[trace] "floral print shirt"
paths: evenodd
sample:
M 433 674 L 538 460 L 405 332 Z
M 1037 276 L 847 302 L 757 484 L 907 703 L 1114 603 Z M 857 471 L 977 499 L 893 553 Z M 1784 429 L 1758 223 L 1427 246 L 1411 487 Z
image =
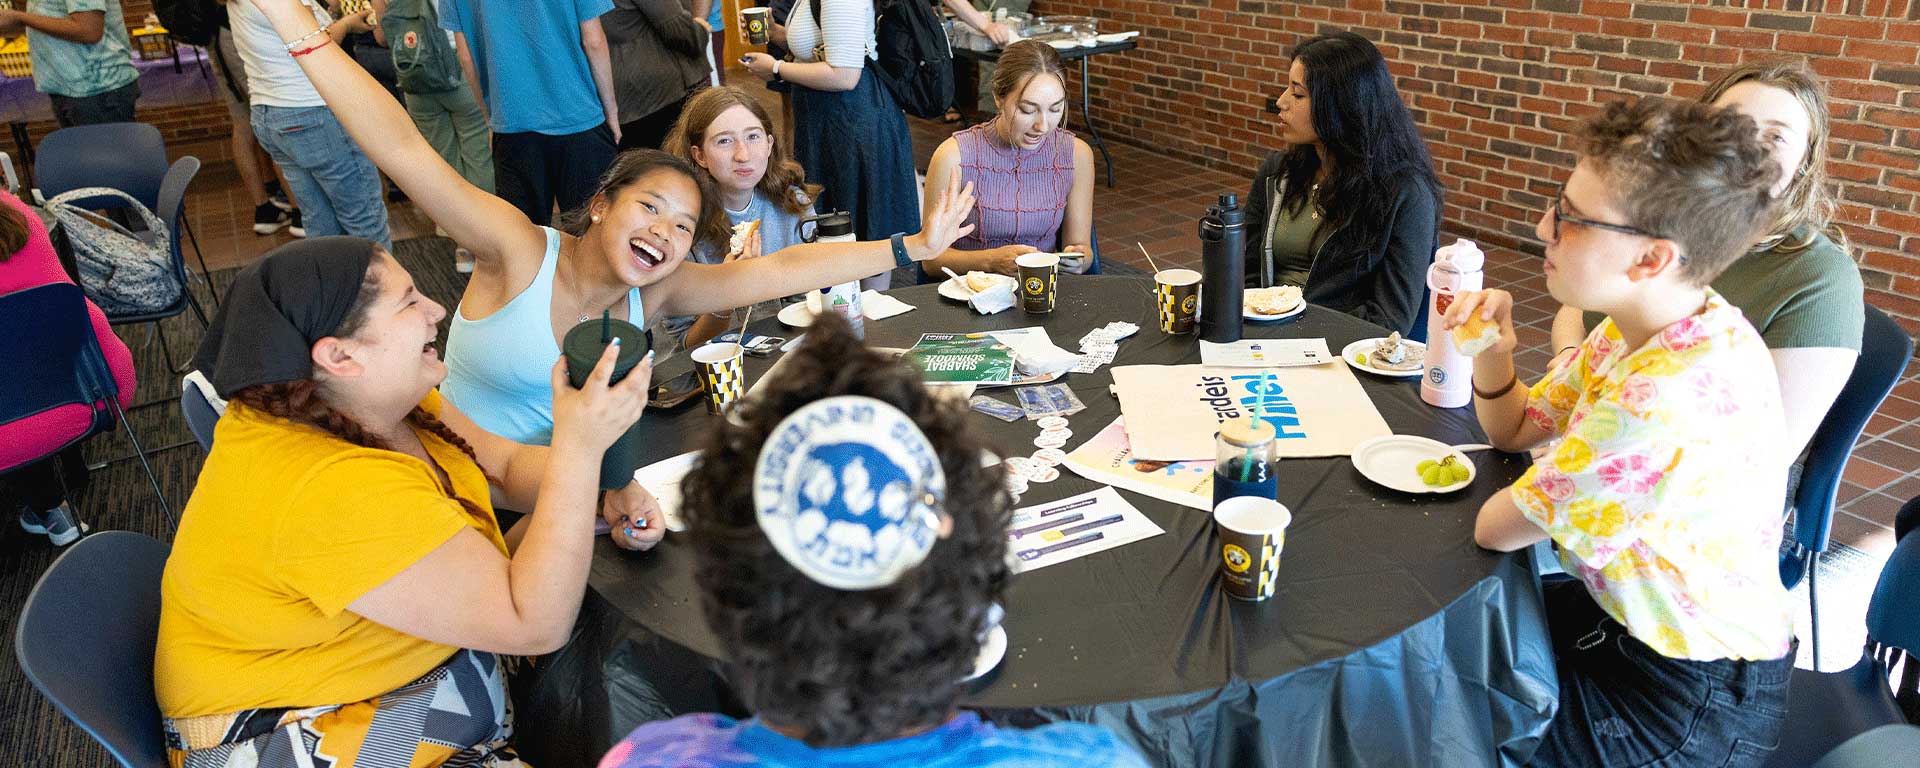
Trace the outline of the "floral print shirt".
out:
M 1777 572 L 1786 471 L 1778 442 L 1785 423 L 1775 371 L 1762 340 L 1739 311 L 1710 289 L 1704 310 L 1667 327 L 1639 348 L 1628 348 L 1611 319 L 1602 322 L 1572 355 L 1564 354 L 1529 392 L 1526 418 L 1563 439 L 1510 489 L 1518 509 L 1556 541 L 1565 571 L 1583 581 L 1598 604 L 1634 636 L 1664 656 L 1696 660 L 1780 658 L 1789 651 L 1792 633 L 1788 599 Z

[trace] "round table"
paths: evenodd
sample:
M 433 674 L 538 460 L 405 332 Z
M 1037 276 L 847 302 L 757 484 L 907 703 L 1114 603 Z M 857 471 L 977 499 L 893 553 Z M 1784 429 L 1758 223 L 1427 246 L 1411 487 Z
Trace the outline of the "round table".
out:
M 993 673 L 976 683 L 963 705 L 1014 726 L 1068 718 L 1107 726 L 1159 765 L 1232 766 L 1521 764 L 1556 708 L 1555 672 L 1531 553 L 1491 554 L 1471 541 L 1479 503 L 1524 471 L 1524 458 L 1491 452 L 1474 455 L 1480 471 L 1472 487 L 1444 496 L 1412 496 L 1372 485 L 1344 458 L 1282 460 L 1279 499 L 1293 511 L 1274 598 L 1258 604 L 1231 599 L 1218 587 L 1216 543 L 1208 513 L 1120 491 L 1167 533 L 1016 577 L 1006 597 L 1009 653 Z M 649 554 L 625 553 L 604 540 L 597 545 L 581 632 L 566 651 L 578 669 L 532 683 L 545 691 L 522 709 L 523 732 L 535 724 L 586 741 L 579 754 L 596 754 L 644 718 L 738 705 L 717 676 L 725 650 L 705 625 L 689 552 L 671 536 Z M 1160 333 L 1150 283 L 1139 278 L 1062 276 L 1057 311 L 1038 316 L 1012 310 L 984 317 L 922 285 L 891 292 L 917 310 L 865 326 L 870 345 L 908 348 L 922 333 L 1044 327 L 1058 346 L 1073 350 L 1084 333 L 1118 319 L 1142 328 L 1122 344 L 1113 365 L 1198 364 L 1197 338 Z M 1393 432 L 1464 444 L 1485 439 L 1470 409 L 1436 409 L 1420 401 L 1414 380 L 1355 374 Z M 1245 325 L 1247 338 L 1324 337 L 1333 351 L 1384 330 L 1341 313 L 1311 306 L 1291 322 Z M 699 406 L 646 414 L 647 464 L 693 449 L 712 417 Z M 1076 447 L 1120 415 L 1109 369 L 1062 378 L 1088 407 L 1070 418 Z M 976 417 L 1001 456 L 1029 455 L 1034 426 Z M 1032 484 L 1021 505 L 1048 502 L 1101 487 L 1063 469 L 1059 481 Z M 750 382 L 771 366 L 771 359 L 747 359 Z M 581 694 L 582 687 L 608 689 L 607 701 Z M 1010 389 L 981 390 L 1017 404 Z M 759 333 L 798 334 L 769 322 Z M 656 381 L 677 372 L 671 361 L 656 372 Z

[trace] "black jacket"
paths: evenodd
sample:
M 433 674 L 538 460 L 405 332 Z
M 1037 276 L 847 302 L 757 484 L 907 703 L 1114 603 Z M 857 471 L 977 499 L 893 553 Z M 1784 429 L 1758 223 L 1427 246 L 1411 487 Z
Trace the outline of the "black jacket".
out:
M 1330 234 L 1315 256 L 1303 292 L 1305 301 L 1341 311 L 1406 335 L 1420 318 L 1427 270 L 1437 246 L 1437 200 L 1425 185 L 1410 179 L 1395 192 L 1393 204 L 1385 211 L 1357 213 L 1383 221 L 1380 237 L 1363 243 L 1352 227 L 1344 227 Z M 1248 286 L 1263 287 L 1276 271 L 1269 240 L 1273 216 L 1278 214 L 1286 183 L 1282 169 L 1283 151 L 1270 154 L 1254 179 L 1247 203 L 1246 274 Z

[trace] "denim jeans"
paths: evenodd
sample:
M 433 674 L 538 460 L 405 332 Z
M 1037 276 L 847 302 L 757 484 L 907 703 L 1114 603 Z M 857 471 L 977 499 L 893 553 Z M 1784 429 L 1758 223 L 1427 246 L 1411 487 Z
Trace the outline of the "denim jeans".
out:
M 1788 683 L 1793 666 L 1793 654 L 1767 661 L 1696 661 L 1664 657 L 1627 633 L 1624 627 L 1604 613 L 1578 581 L 1565 580 L 1545 585 L 1547 610 L 1558 669 L 1561 706 L 1531 764 L 1535 766 L 1679 767 L 1761 766 L 1777 745 L 1786 716 Z
M 260 144 L 283 172 L 299 207 L 308 236 L 349 235 L 373 240 L 390 251 L 392 247 L 381 183 L 375 166 L 351 139 L 327 107 L 280 107 L 254 104 L 251 109 L 252 129 Z
M 83 125 L 134 121 L 136 103 L 140 93 L 139 82 L 137 79 L 121 87 L 86 97 L 71 97 L 54 94 L 48 94 L 57 125 L 62 128 Z

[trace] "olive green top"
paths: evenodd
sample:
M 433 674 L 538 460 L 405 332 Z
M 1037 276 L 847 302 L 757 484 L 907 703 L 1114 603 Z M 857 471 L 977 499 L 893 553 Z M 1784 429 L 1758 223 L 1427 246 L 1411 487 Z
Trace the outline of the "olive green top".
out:
M 1767 249 L 1754 251 L 1737 261 L 1711 283 L 1712 288 L 1740 311 L 1761 335 L 1768 349 L 1807 348 L 1843 348 L 1860 350 L 1864 323 L 1864 286 L 1857 266 L 1847 252 L 1823 234 L 1815 234 L 1805 247 L 1796 249 L 1779 244 Z M 1583 318 L 1588 330 L 1596 326 L 1604 315 L 1588 311 Z M 1806 242 L 1804 229 L 1785 239 L 1783 243 Z
M 1331 233 L 1330 229 L 1320 227 L 1322 219 L 1313 215 L 1315 205 L 1303 205 L 1296 213 L 1283 205 L 1272 218 L 1273 224 L 1270 240 L 1274 256 L 1276 285 L 1304 286 L 1318 251 Z

